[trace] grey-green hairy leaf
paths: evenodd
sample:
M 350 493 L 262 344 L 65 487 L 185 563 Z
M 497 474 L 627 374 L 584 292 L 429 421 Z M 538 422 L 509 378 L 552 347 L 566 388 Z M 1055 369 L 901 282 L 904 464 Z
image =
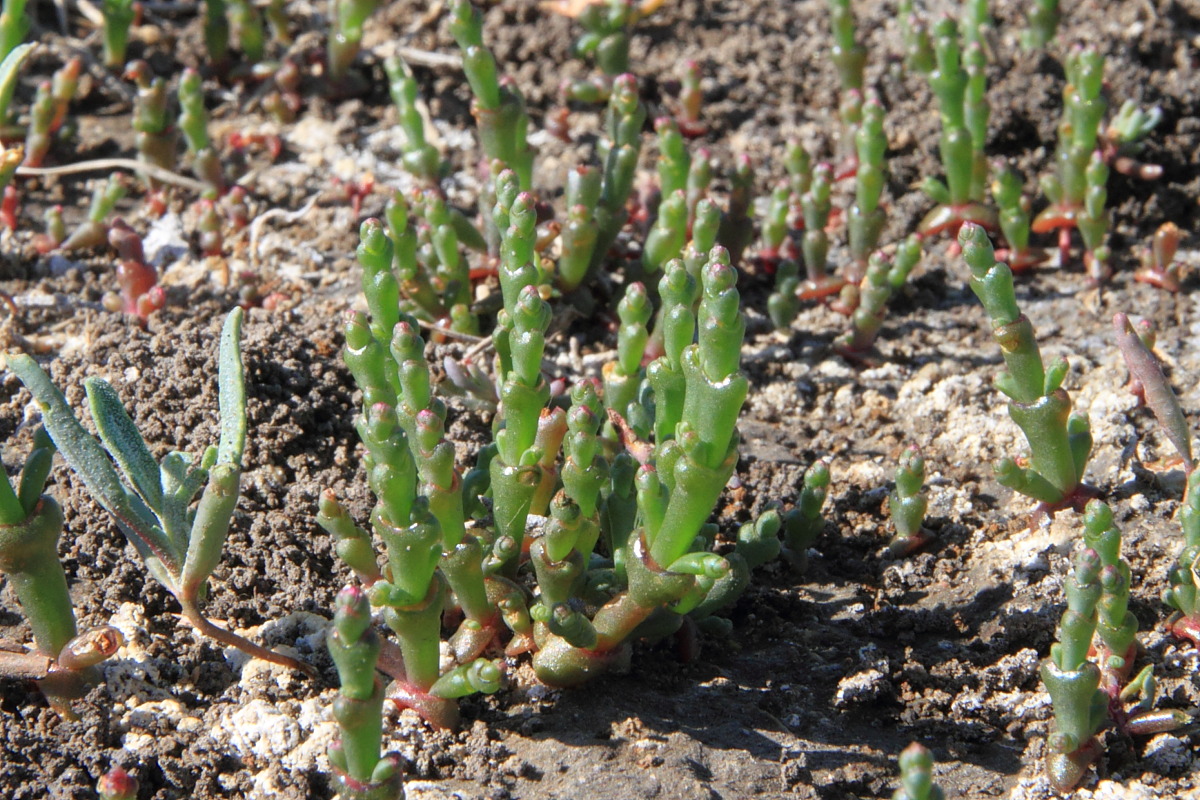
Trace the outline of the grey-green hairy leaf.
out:
M 104 446 L 117 462 L 126 477 L 146 503 L 155 513 L 160 513 L 163 499 L 159 466 L 148 449 L 142 436 L 123 406 L 117 393 L 107 381 L 93 377 L 84 381 L 92 416 Z
M 219 358 L 219 403 L 221 430 L 217 461 L 221 464 L 232 464 L 240 468 L 245 444 L 247 427 L 244 376 L 240 346 L 241 330 L 244 313 L 240 307 L 230 312 L 225 321 L 221 335 Z
M 140 497 L 126 489 L 101 444 L 83 428 L 63 395 L 33 359 L 23 354 L 9 354 L 8 366 L 32 393 L 42 411 L 45 427 L 64 459 L 82 478 L 93 497 L 118 520 L 123 530 L 137 548 L 144 559 L 152 558 L 161 563 L 166 571 L 177 574 L 179 567 L 178 553 Z

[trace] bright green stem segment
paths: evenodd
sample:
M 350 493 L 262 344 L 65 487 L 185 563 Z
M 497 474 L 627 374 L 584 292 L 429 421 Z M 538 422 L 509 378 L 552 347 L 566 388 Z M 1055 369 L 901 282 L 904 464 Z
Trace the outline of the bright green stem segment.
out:
M 337 597 L 335 617 L 326 634 L 327 647 L 338 671 L 341 688 L 334 705 L 334 715 L 340 727 L 340 759 L 348 776 L 360 782 L 369 783 L 380 760 L 382 735 L 382 708 L 384 689 L 375 669 L 381 647 L 380 639 L 371 624 L 371 609 L 365 593 L 358 587 L 350 586 L 343 589 Z
M 1060 641 L 1051 647 L 1051 656 L 1041 665 L 1041 676 L 1052 701 L 1055 723 L 1048 747 L 1047 773 L 1051 783 L 1060 791 L 1068 791 L 1076 784 L 1098 751 L 1093 739 L 1107 718 L 1108 696 L 1100 689 L 1101 669 L 1087 659 L 1097 621 L 1096 609 L 1102 593 L 1099 578 L 1102 566 L 1100 557 L 1094 550 L 1086 549 L 1078 552 L 1074 573 L 1066 582 L 1068 608 L 1061 619 L 1058 635 Z

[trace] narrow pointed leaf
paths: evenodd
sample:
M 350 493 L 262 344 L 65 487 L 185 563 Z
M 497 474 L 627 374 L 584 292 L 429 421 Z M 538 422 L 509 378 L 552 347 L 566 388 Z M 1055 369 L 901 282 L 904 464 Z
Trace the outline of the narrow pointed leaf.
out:
M 1169 439 L 1182 458 L 1188 470 L 1192 470 L 1193 460 L 1189 427 L 1178 400 L 1166 379 L 1156 358 L 1134 331 L 1126 315 L 1118 312 L 1113 319 L 1117 342 L 1131 376 L 1142 385 L 1146 403 L 1150 408 Z
M 102 445 L 83 428 L 63 395 L 33 359 L 23 354 L 15 354 L 8 357 L 8 366 L 31 392 L 41 408 L 45 427 L 64 459 L 78 473 L 97 502 L 117 519 L 122 529 L 147 561 L 152 558 L 162 566 L 160 572 L 178 574 L 179 558 L 169 539 L 155 521 L 149 509 L 139 497 L 125 488 Z
M 113 387 L 107 382 L 98 378 L 89 378 L 84 382 L 92 416 L 104 446 L 115 459 L 129 481 L 149 507 L 156 512 L 162 512 L 162 490 L 159 466 L 148 449 L 142 436 L 126 411 Z
M 219 401 L 221 432 L 217 460 L 218 464 L 232 464 L 240 468 L 245 444 L 247 427 L 244 379 L 240 342 L 242 324 L 244 313 L 240 307 L 230 312 L 224 324 L 221 336 L 219 356 Z
M 22 63 L 36 45 L 27 42 L 12 49 L 0 64 L 0 112 L 7 116 L 8 108 L 13 96 Z

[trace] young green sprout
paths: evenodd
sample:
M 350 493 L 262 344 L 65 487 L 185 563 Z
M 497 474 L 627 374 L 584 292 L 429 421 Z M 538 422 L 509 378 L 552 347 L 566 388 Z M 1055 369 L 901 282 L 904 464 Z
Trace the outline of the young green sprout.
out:
M 1074 788 L 1088 768 L 1101 754 L 1103 748 L 1096 736 L 1107 718 L 1108 696 L 1100 689 L 1101 669 L 1087 658 L 1098 619 L 1096 609 L 1101 593 L 1099 578 L 1101 567 L 1100 557 L 1093 549 L 1082 549 L 1076 556 L 1074 573 L 1066 580 L 1067 607 L 1058 626 L 1058 642 L 1051 647 L 1051 653 L 1041 666 L 1041 678 L 1051 698 L 1055 721 L 1046 756 L 1046 774 L 1052 786 L 1058 791 L 1067 792 Z
M 347 79 L 352 65 L 360 50 L 365 22 L 378 6 L 377 0 L 333 0 L 331 16 L 332 26 L 329 35 L 327 50 L 327 62 L 330 78 L 337 83 L 344 83 Z
M 931 752 L 918 742 L 912 742 L 902 753 L 899 759 L 901 787 L 894 792 L 891 800 L 944 800 L 945 795 L 940 787 L 933 783 L 933 760 Z
M 106 67 L 115 71 L 125 65 L 130 28 L 137 12 L 133 0 L 103 0 L 101 7 L 104 22 L 103 27 L 103 59 Z
M 1041 188 L 1052 203 L 1031 222 L 1032 232 L 1040 234 L 1058 231 L 1061 260 L 1065 263 L 1069 254 L 1071 229 L 1078 226 L 1085 245 L 1085 260 L 1092 280 L 1098 282 L 1107 275 L 1110 253 L 1104 242 L 1107 229 L 1106 192 L 1108 165 L 1100 148 L 1099 133 L 1107 102 L 1102 92 L 1105 57 L 1095 49 L 1076 47 L 1066 57 L 1067 82 L 1064 89 L 1064 109 L 1059 125 L 1054 174 L 1043 176 Z
M 928 542 L 932 535 L 923 525 L 928 502 L 924 491 L 925 463 L 918 447 L 914 444 L 903 452 L 895 476 L 895 489 L 889 496 L 888 503 L 889 513 L 895 529 L 895 533 L 889 545 L 889 553 L 896 556 L 908 555 Z
M 1174 223 L 1169 221 L 1162 224 L 1153 234 L 1151 245 L 1143 255 L 1140 268 L 1134 275 L 1135 280 L 1153 285 L 1172 292 L 1177 292 L 1181 289 L 1182 265 L 1175 260 L 1178 246 L 1183 237 L 1182 232 Z
M 1190 715 L 1180 710 L 1154 710 L 1157 686 L 1151 664 L 1133 677 L 1134 660 L 1138 651 L 1136 619 L 1129 610 L 1131 571 L 1128 562 L 1120 556 L 1121 532 L 1115 525 L 1111 509 L 1098 499 L 1090 501 L 1084 515 L 1084 549 L 1078 553 L 1075 577 L 1067 582 L 1068 609 L 1059 627 L 1059 640 L 1040 670 L 1054 707 L 1055 729 L 1049 740 L 1046 766 L 1049 783 L 1062 793 L 1074 788 L 1088 767 L 1103 751 L 1097 734 L 1108 717 L 1122 734 L 1147 735 L 1175 730 L 1193 721 Z
M 308 668 L 295 659 L 267 649 L 211 622 L 199 608 L 206 591 L 208 578 L 219 563 L 238 497 L 246 432 L 245 393 L 240 341 L 243 312 L 239 307 L 227 316 L 220 338 L 218 387 L 221 431 L 219 445 L 209 447 L 198 462 L 189 454 L 174 451 L 157 463 L 111 385 L 97 376 L 84 381 L 89 406 L 100 440 L 87 432 L 59 389 L 29 355 L 10 354 L 7 365 L 28 388 L 40 407 L 47 432 L 68 464 L 76 471 L 96 501 L 114 517 L 118 526 L 137 549 L 151 575 L 177 598 L 185 619 L 202 634 L 257 658 L 308 672 Z
M 1183 533 L 1184 543 L 1176 563 L 1170 574 L 1171 587 L 1164 592 L 1163 599 L 1174 611 L 1166 626 L 1177 637 L 1189 640 L 1195 647 L 1200 648 L 1200 575 L 1200 470 L 1193 470 L 1189 475 L 1184 501 L 1178 513 L 1179 523 Z
M 870 362 L 872 348 L 885 319 L 888 300 L 902 288 L 912 270 L 920 260 L 922 253 L 920 238 L 914 234 L 899 244 L 894 255 L 890 259 L 881 251 L 876 251 L 869 260 L 867 270 L 857 289 L 857 307 L 851 312 L 851 328 L 834 342 L 834 346 L 838 353 L 849 359 Z
M 1029 27 L 1021 32 L 1020 39 L 1023 47 L 1029 50 L 1043 48 L 1050 44 L 1055 38 L 1061 15 L 1058 0 L 1027 0 L 1027 6 L 1026 19 Z
M 1029 245 L 1031 230 L 1031 202 L 1023 191 L 1022 178 L 1013 168 L 1005 166 L 994 170 L 995 175 L 991 188 L 993 198 L 999 210 L 999 226 L 1007 245 L 1006 250 L 997 252 L 997 258 L 1006 262 L 1014 272 L 1022 272 L 1031 269 L 1046 259 L 1046 254 L 1040 250 L 1034 250 Z
M 939 142 L 939 150 L 946 177 L 944 181 L 929 176 L 920 187 L 938 205 L 922 219 L 917 230 L 925 236 L 946 232 L 955 233 L 966 221 L 994 231 L 997 227 L 996 210 L 983 202 L 983 192 L 986 187 L 987 167 L 984 151 L 988 115 L 982 46 L 977 41 L 962 48 L 959 37 L 959 25 L 950 17 L 944 16 L 934 26 L 936 67 L 929 75 L 929 82 L 938 101 L 942 130 Z

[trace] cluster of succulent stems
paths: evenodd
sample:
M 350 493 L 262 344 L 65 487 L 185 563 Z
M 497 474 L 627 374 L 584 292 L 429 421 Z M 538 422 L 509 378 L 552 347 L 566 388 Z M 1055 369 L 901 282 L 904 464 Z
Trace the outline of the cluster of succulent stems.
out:
M 1099 735 L 1110 720 L 1124 734 L 1150 735 L 1174 730 L 1191 722 L 1191 715 L 1178 710 L 1154 711 L 1156 688 L 1152 664 L 1133 675 L 1137 652 L 1137 620 L 1129 610 L 1131 575 L 1129 564 L 1120 555 L 1121 534 L 1114 522 L 1111 509 L 1100 500 L 1092 500 L 1085 510 L 1082 548 L 1076 552 L 1074 570 L 1065 583 L 1067 606 L 1058 628 L 1058 640 L 1042 665 L 1040 674 L 1053 703 L 1054 727 L 1047 743 L 1046 776 L 1052 787 L 1061 792 L 1071 791 L 1104 750 Z

